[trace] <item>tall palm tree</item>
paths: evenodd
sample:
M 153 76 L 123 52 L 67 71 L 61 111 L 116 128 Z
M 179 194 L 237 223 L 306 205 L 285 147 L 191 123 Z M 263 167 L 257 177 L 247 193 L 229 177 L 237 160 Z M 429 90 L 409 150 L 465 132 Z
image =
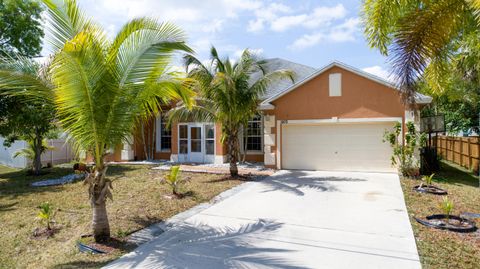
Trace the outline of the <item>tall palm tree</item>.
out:
M 211 121 L 220 123 L 222 128 L 222 135 L 221 140 L 226 142 L 227 146 L 230 166 L 230 173 L 232 177 L 238 176 L 237 162 L 239 153 L 239 136 L 241 128 L 257 113 L 257 107 L 262 96 L 270 84 L 281 79 L 290 78 L 293 82 L 293 72 L 289 70 L 278 70 L 271 72 L 267 72 L 266 61 L 259 59 L 248 50 L 244 50 L 239 60 L 234 63 L 227 58 L 221 60 L 216 49 L 212 46 L 210 64 L 205 64 L 191 54 L 184 56 L 184 61 L 188 76 L 196 82 L 196 90 L 199 98 L 196 104 L 191 108 L 181 105 L 173 109 L 169 113 L 170 122 L 187 120 L 202 121 Z
M 416 85 L 420 78 L 424 78 L 433 88 L 439 89 L 449 69 L 450 57 L 460 49 L 458 42 L 476 32 L 479 26 L 480 0 L 399 0 L 395 1 L 385 0 L 364 0 L 362 15 L 365 28 L 365 34 L 370 45 L 389 57 L 393 72 L 405 94 L 406 100 L 412 102 L 415 94 Z
M 143 18 L 135 19 L 125 24 L 113 39 L 109 40 L 104 30 L 86 16 L 78 7 L 75 0 L 42 0 L 47 7 L 48 21 L 48 40 L 54 50 L 54 55 L 49 71 L 54 87 L 50 88 L 39 84 L 37 79 L 20 72 L 0 71 L 0 87 L 4 89 L 15 89 L 8 92 L 50 100 L 54 103 L 57 111 L 56 117 L 76 148 L 88 150 L 93 156 L 95 164 L 92 172 L 86 177 L 85 182 L 89 186 L 88 193 L 93 210 L 92 225 L 93 233 L 96 241 L 103 241 L 109 238 L 110 230 L 106 208 L 106 198 L 112 198 L 112 181 L 106 177 L 107 166 L 104 158 L 110 148 L 128 140 L 138 122 L 158 112 L 161 103 L 180 98 L 189 106 L 191 93 L 185 86 L 184 80 L 175 77 L 174 73 L 169 72 L 169 65 L 174 52 L 192 52 L 185 42 L 184 32 L 170 23 L 158 23 L 155 19 Z

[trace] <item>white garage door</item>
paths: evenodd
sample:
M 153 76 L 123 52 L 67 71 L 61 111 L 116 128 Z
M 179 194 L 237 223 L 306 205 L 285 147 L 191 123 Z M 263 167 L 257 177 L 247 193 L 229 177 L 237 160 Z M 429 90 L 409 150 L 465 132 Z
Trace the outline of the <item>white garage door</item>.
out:
M 391 160 L 392 150 L 388 143 L 383 143 L 383 136 L 386 129 L 391 129 L 395 124 L 391 122 L 387 123 L 384 122 L 380 123 L 349 123 L 306 125 L 295 125 L 291 124 L 283 125 L 282 138 L 282 153 L 281 157 L 282 165 L 282 169 L 328 170 L 363 171 L 390 172 L 395 170 L 391 167 Z

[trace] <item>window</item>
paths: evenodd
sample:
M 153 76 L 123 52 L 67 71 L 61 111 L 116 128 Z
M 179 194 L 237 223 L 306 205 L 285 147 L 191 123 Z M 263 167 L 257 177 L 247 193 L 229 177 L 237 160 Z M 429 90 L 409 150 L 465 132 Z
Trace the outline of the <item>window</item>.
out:
M 190 142 L 190 148 L 191 152 L 201 152 L 201 127 L 192 127 L 194 126 L 190 127 L 190 133 L 191 137 Z
M 331 97 L 340 96 L 342 95 L 341 84 L 341 73 L 333 73 L 329 75 L 329 96 Z
M 182 154 L 188 154 L 188 129 L 187 125 L 179 125 L 179 153 Z
M 206 150 L 205 151 L 207 155 L 214 155 L 215 140 L 214 139 L 214 125 L 205 125 L 205 146 Z
M 157 118 L 157 146 L 156 144 L 157 151 L 170 151 L 171 149 L 171 141 L 172 137 L 171 128 L 167 128 L 167 119 L 163 116 Z
M 244 132 L 244 143 L 246 151 L 252 151 L 261 152 L 263 151 L 262 144 L 263 135 L 262 124 L 262 119 L 261 115 L 257 115 L 254 117 L 249 121 L 248 122 L 246 130 Z

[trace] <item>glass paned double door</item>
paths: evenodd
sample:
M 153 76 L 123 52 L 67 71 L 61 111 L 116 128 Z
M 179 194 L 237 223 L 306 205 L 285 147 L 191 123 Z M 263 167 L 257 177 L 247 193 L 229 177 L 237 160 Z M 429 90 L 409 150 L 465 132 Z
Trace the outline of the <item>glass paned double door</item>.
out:
M 214 163 L 215 143 L 215 129 L 213 124 L 207 123 L 189 123 L 187 124 L 179 124 L 179 161 L 182 162 L 209 163 Z

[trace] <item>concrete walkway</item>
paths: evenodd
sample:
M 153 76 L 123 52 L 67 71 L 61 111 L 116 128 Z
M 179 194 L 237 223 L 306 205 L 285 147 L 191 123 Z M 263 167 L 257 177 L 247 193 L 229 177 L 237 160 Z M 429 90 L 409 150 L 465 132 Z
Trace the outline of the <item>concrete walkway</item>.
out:
M 413 234 L 408 217 L 398 176 L 394 174 L 384 173 L 280 171 L 262 181 L 247 183 L 242 190 L 175 225 L 160 236 L 110 264 L 106 268 L 321 268 L 421 268 Z

